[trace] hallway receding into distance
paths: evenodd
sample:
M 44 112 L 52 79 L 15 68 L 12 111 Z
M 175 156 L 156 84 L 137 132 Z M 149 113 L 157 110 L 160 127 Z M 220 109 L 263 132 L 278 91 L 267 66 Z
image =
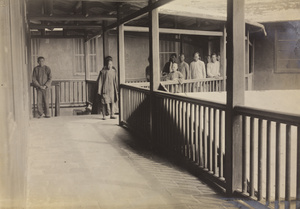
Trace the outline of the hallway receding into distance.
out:
M 27 208 L 73 208 L 102 208 L 106 209 L 115 208 L 137 208 L 141 209 L 148 208 L 158 209 L 227 208 L 248 208 L 242 203 L 226 199 L 213 190 L 197 178 L 165 159 L 144 148 L 127 130 L 117 125 L 117 120 L 102 120 L 97 116 L 58 117 L 47 119 L 35 119 L 30 121 L 30 137 L 28 147 L 28 189 Z

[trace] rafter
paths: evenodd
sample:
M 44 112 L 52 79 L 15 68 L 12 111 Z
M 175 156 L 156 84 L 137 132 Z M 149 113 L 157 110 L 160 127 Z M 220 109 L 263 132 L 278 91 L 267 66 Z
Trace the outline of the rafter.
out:
M 116 20 L 116 16 L 110 15 L 91 15 L 87 17 L 86 17 L 82 15 L 55 15 L 51 16 L 41 15 L 38 15 L 34 16 L 30 16 L 27 18 L 31 21 L 92 21 L 111 20 Z
M 64 24 L 54 24 L 50 25 L 44 24 L 29 24 L 30 29 L 36 29 L 53 28 L 57 28 L 74 29 L 85 29 L 89 28 L 91 29 L 95 28 L 93 29 L 99 29 L 103 26 L 102 25 L 96 24 L 83 25 L 69 24 L 68 25 Z

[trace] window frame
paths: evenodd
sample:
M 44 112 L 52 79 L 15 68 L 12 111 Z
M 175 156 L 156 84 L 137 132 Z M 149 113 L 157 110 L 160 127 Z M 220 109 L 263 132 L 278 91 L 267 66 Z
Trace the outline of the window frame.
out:
M 295 41 L 293 40 L 279 40 L 278 37 L 278 32 L 281 31 L 282 31 L 286 28 L 280 27 L 276 28 L 275 27 L 274 34 L 274 68 L 274 73 L 279 74 L 299 74 L 300 72 L 300 67 L 298 68 L 294 68 L 288 69 L 280 68 L 278 62 L 279 59 L 278 58 L 279 55 L 278 54 L 279 51 L 278 44 L 279 41 Z M 286 59 L 289 60 L 294 60 L 292 59 Z M 300 57 L 299 60 L 300 62 Z M 300 39 L 299 40 L 300 42 Z

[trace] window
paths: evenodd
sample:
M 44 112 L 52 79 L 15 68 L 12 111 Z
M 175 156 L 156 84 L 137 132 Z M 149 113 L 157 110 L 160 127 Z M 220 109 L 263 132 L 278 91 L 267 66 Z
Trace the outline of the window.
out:
M 279 29 L 276 30 L 275 35 L 275 68 L 275 72 L 278 73 L 300 73 L 300 32 L 298 28 L 299 27 L 293 27 L 293 25 L 289 24 L 289 26 Z
M 85 63 L 84 46 L 84 40 L 82 39 L 73 39 L 74 47 L 74 57 L 75 59 L 74 64 L 75 74 L 84 74 L 85 72 Z
M 96 37 L 95 39 L 91 39 L 88 43 L 88 68 L 89 70 L 92 74 L 97 73 L 96 57 L 97 55 L 96 48 L 97 44 L 96 44 L 97 42 Z
M 176 53 L 174 54 L 178 55 L 178 43 L 177 43 L 173 41 L 160 40 L 160 53 L 159 51 L 160 57 L 160 68 L 162 71 L 165 64 L 165 63 L 169 61 L 171 54 Z

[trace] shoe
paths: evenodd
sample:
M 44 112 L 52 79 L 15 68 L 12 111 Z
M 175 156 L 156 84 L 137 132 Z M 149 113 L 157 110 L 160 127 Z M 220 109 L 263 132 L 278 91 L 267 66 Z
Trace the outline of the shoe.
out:
M 45 118 L 50 118 L 50 116 L 46 115 Z
M 102 120 L 106 120 L 106 117 L 103 117 Z
M 45 115 L 43 114 L 39 115 L 36 117 L 39 119 Z
M 110 119 L 115 119 L 118 118 L 114 116 L 110 116 Z

